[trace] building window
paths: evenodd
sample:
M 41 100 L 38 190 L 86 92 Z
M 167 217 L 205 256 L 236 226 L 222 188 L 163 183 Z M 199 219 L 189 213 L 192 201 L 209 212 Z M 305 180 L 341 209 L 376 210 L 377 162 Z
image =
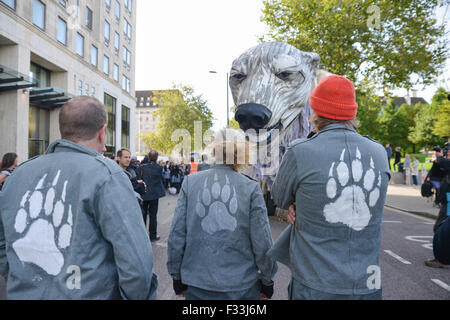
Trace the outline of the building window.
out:
M 75 14 L 76 17 L 78 17 L 79 13 L 79 0 L 74 0 L 74 4 L 76 8 L 74 9 L 76 9 Z
M 76 40 L 76 52 L 79 56 L 84 57 L 84 38 L 81 34 L 77 33 Z
M 57 31 L 57 40 L 61 43 L 65 45 L 67 45 L 67 26 L 66 22 L 59 17 L 58 16 Z
M 116 99 L 113 97 L 105 93 L 104 96 L 104 105 L 106 106 L 108 114 L 108 121 L 107 128 L 106 145 L 107 153 L 105 153 L 105 156 L 115 156 L 115 134 L 116 126 L 115 128 L 116 112 Z
M 33 23 L 37 26 L 43 30 L 45 29 L 45 16 L 46 6 L 39 0 L 34 0 L 33 3 Z
M 66 7 L 66 1 L 64 0 L 59 0 L 59 2 L 65 9 Z
M 96 92 L 95 88 L 93 85 L 91 89 L 92 96 L 95 96 Z
M 85 86 L 85 95 L 88 96 L 89 96 L 89 84 L 86 83 Z
M 83 95 L 83 82 L 82 80 L 78 80 L 78 95 L 81 96 Z
M 114 42 L 115 53 L 118 57 L 119 54 L 120 44 L 120 34 L 116 32 L 115 31 Z
M 131 66 L 131 52 L 125 47 L 123 47 L 123 61 L 126 66 L 129 67 Z
M 50 111 L 30 105 L 29 112 L 29 142 L 28 146 L 29 158 L 44 154 L 49 145 L 50 119 Z
M 92 29 L 93 18 L 93 14 L 92 10 L 88 7 L 86 7 L 87 11 L 86 9 L 86 27 L 90 29 L 91 31 Z
M 122 132 L 122 136 L 121 141 L 122 139 L 122 148 L 130 148 L 130 109 L 122 104 L 122 129 L 121 127 Z
M 111 7 L 111 0 L 105 0 L 106 8 L 106 10 L 109 14 Z
M 113 77 L 116 82 L 119 82 L 119 66 L 116 64 L 114 64 L 113 71 Z
M 124 23 L 124 31 L 123 29 L 125 37 L 125 38 L 129 40 L 131 39 L 132 28 L 131 26 L 125 18 Z
M 48 70 L 32 62 L 31 61 L 30 68 L 30 77 L 38 81 L 38 87 L 42 88 L 47 87 L 49 87 L 51 83 L 51 72 Z
M 125 7 L 129 12 L 130 14 L 132 11 L 132 0 L 126 0 L 124 1 L 125 3 Z
M 1 0 L 1 2 L 5 4 L 10 7 L 10 8 L 15 9 L 15 0 Z
M 109 56 L 108 58 L 105 54 L 104 56 L 104 63 L 103 72 L 107 75 L 109 75 Z
M 107 46 L 109 46 L 110 36 L 110 24 L 105 20 L 104 26 L 104 30 L 105 44 Z
M 96 67 L 97 67 L 98 63 L 98 49 L 94 46 L 92 46 L 91 53 L 91 64 Z
M 121 9 L 120 2 L 116 0 L 115 9 L 115 11 L 116 23 L 120 23 Z
M 123 74 L 122 89 L 125 91 L 129 93 L 130 93 L 130 79 L 128 78 L 124 75 Z

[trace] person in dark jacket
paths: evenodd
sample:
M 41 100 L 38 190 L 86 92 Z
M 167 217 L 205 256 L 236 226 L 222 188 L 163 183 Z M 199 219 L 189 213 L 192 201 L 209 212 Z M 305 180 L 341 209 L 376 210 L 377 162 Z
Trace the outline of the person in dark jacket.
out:
M 143 205 L 143 214 L 144 221 L 145 223 L 149 214 L 150 218 L 149 235 L 151 241 L 157 241 L 161 238 L 157 234 L 157 215 L 159 198 L 164 197 L 166 193 L 164 186 L 163 171 L 163 167 L 157 164 L 159 153 L 155 150 L 151 150 L 148 155 L 149 162 L 140 167 L 140 177 L 147 184 L 147 189 L 143 197 L 144 202 Z
M 441 264 L 446 265 L 450 265 L 450 218 L 447 218 L 442 224 L 437 231 L 434 236 L 433 241 L 433 252 L 435 257 Z
M 145 193 L 146 185 L 144 181 L 143 180 L 139 180 L 136 172 L 132 166 L 131 168 L 131 151 L 125 148 L 120 150 L 117 153 L 117 160 L 119 165 L 125 172 L 130 179 L 131 182 L 134 190 L 137 193 L 141 196 Z
M 448 258 L 441 259 L 439 258 L 450 246 L 449 237 L 448 235 L 450 231 L 448 227 L 448 223 L 450 212 L 448 205 L 448 201 L 450 197 L 450 155 L 448 152 L 445 157 L 439 157 L 436 163 L 440 168 L 440 169 L 445 175 L 440 184 L 439 195 L 436 199 L 441 207 L 433 229 L 435 233 L 435 238 L 434 242 L 438 241 L 440 245 L 440 249 L 436 249 L 436 244 L 434 244 L 434 254 L 435 258 L 425 261 L 425 266 L 436 268 L 444 268 L 446 264 L 450 264 Z M 445 221 L 447 224 L 447 228 L 442 229 Z M 447 249 L 445 249 L 445 239 L 447 239 L 446 245 Z
M 395 171 L 395 167 L 397 166 L 397 172 L 399 169 L 399 165 L 401 161 L 401 156 L 400 147 L 396 147 L 395 149 L 394 158 L 394 164 L 393 166 Z

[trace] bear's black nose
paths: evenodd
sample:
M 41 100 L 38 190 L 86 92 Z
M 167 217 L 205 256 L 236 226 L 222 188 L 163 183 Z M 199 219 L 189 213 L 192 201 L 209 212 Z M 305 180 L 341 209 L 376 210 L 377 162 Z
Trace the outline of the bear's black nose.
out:
M 249 103 L 238 106 L 235 116 L 236 121 L 239 123 L 241 129 L 245 131 L 249 129 L 253 129 L 258 130 L 264 128 L 269 122 L 272 116 L 272 112 L 268 108 L 263 105 L 254 103 Z

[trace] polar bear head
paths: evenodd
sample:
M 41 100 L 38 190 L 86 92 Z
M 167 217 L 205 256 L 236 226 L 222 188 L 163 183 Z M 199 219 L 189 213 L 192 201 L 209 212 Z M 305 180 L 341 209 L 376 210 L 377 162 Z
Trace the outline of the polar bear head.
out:
M 230 74 L 230 85 L 237 111 L 234 117 L 244 131 L 251 129 L 258 131 L 265 129 L 265 135 L 259 139 L 267 139 L 270 135 L 272 130 L 277 129 L 281 133 L 287 130 L 300 114 L 318 80 L 320 58 L 318 54 L 301 51 L 287 43 L 273 42 L 267 42 L 249 49 L 233 62 Z

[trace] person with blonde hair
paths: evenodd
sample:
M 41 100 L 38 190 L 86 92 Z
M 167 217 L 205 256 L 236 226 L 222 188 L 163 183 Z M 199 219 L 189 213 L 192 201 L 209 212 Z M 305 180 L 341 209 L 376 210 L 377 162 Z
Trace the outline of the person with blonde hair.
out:
M 173 279 L 174 290 L 177 295 L 183 296 L 188 300 L 246 300 L 271 299 L 273 292 L 273 282 L 277 267 L 276 263 L 265 255 L 273 243 L 265 204 L 261 189 L 256 181 L 238 172 L 239 169 L 249 163 L 249 146 L 242 131 L 226 129 L 221 131 L 211 146 L 214 165 L 208 170 L 199 172 L 194 175 L 186 176 L 183 182 L 168 240 L 168 271 Z

